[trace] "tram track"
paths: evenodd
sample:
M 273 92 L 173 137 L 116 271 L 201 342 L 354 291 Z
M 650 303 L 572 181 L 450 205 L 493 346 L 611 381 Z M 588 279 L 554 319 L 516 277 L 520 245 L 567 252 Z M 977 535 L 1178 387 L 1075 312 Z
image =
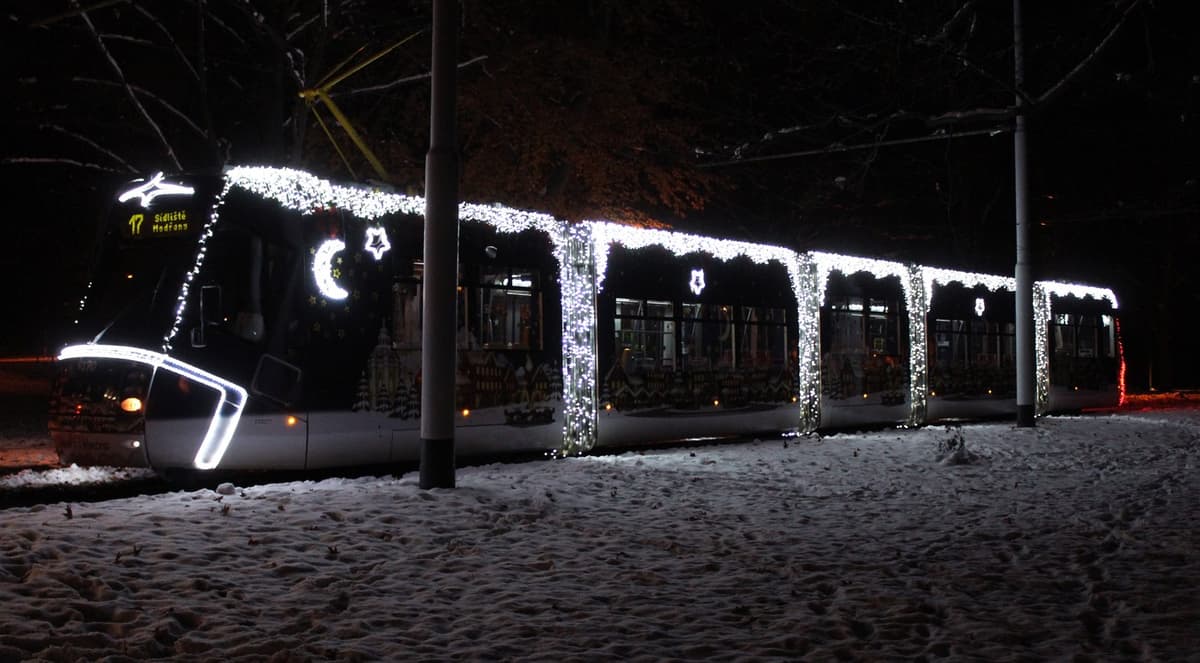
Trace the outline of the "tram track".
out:
M 26 507 L 64 503 L 90 503 L 164 493 L 177 489 L 160 477 L 150 477 L 100 483 L 76 484 L 50 484 L 9 488 L 0 488 L 0 509 Z

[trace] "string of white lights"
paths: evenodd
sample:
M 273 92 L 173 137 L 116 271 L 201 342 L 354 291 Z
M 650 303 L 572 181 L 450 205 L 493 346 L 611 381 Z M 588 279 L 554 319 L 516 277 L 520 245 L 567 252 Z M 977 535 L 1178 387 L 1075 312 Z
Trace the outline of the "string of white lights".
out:
M 619 245 L 632 250 L 653 246 L 660 246 L 677 256 L 700 253 L 725 261 L 744 256 L 756 263 L 763 264 L 774 261 L 786 266 L 794 264 L 795 251 L 781 247 L 709 237 L 673 231 L 642 228 L 602 221 L 591 221 L 595 252 L 596 292 L 602 291 L 607 268 L 610 246 Z
M 1015 292 L 1016 286 L 1014 277 L 975 273 L 934 267 L 922 267 L 926 301 L 928 306 L 932 304 L 934 284 L 948 285 L 954 283 L 958 283 L 969 289 L 982 286 L 993 292 L 1003 289 Z M 925 312 L 929 312 L 928 307 Z
M 559 450 L 560 455 L 579 455 L 593 448 L 597 440 L 596 327 L 595 287 L 593 227 L 589 223 L 561 224 L 559 232 L 552 235 L 559 267 L 559 277 L 562 293 L 562 356 L 564 411 L 563 437 Z
M 1032 298 L 1033 312 L 1036 373 L 1035 414 L 1039 416 L 1044 415 L 1049 409 L 1050 358 L 1048 330 L 1052 312 L 1050 291 L 1043 282 L 1035 282 L 1032 286 Z
M 1077 284 L 1072 284 L 1053 281 L 1039 281 L 1048 295 L 1063 297 L 1074 297 L 1082 299 L 1089 298 L 1109 301 L 1113 309 L 1118 309 L 1117 298 L 1111 289 Z
M 173 347 L 173 341 L 180 329 L 191 289 L 191 285 L 203 266 L 207 250 L 207 242 L 212 236 L 219 221 L 221 210 L 225 197 L 233 186 L 233 182 L 227 178 L 221 191 L 214 199 L 206 222 L 199 235 L 197 253 L 192 266 L 185 276 L 177 301 L 175 316 L 172 325 L 165 336 L 162 344 L 163 352 L 169 354 Z
M 991 290 L 1016 290 L 1013 278 L 821 252 L 798 253 L 782 247 L 714 238 L 673 231 L 639 228 L 602 221 L 566 223 L 546 214 L 493 205 L 462 203 L 459 207 L 460 220 L 486 224 L 505 234 L 534 230 L 546 233 L 551 239 L 562 291 L 563 437 L 559 453 L 564 455 L 586 453 L 597 440 L 596 297 L 603 287 L 611 248 L 617 244 L 631 250 L 660 245 L 674 255 L 703 254 L 722 261 L 745 257 L 760 265 L 774 261 L 786 267 L 795 299 L 799 332 L 796 394 L 801 430 L 812 431 L 820 427 L 821 377 L 820 317 L 832 272 L 848 275 L 863 272 L 878 278 L 898 277 L 909 313 L 909 339 L 926 339 L 926 320 L 935 286 L 958 282 L 970 288 L 982 285 Z M 321 209 L 340 208 L 366 223 L 389 214 L 424 215 L 425 202 L 422 197 L 397 194 L 369 187 L 337 185 L 297 169 L 243 166 L 229 169 L 199 237 L 196 258 L 181 287 L 174 322 L 163 342 L 163 353 L 169 353 L 181 325 L 193 282 L 204 265 L 208 239 L 212 237 L 228 193 L 235 187 L 276 202 L 305 216 Z M 1034 286 L 1039 414 L 1048 408 L 1049 374 L 1048 324 L 1051 317 L 1051 296 L 1103 299 L 1118 307 L 1111 289 L 1055 282 L 1039 282 Z M 927 361 L 925 342 L 909 343 L 909 425 L 921 425 L 926 418 Z M 335 237 L 321 246 L 313 265 L 314 278 L 324 296 L 338 300 L 348 295 L 333 279 L 331 259 L 346 246 Z M 378 257 L 391 246 L 381 225 L 370 227 L 364 249 Z

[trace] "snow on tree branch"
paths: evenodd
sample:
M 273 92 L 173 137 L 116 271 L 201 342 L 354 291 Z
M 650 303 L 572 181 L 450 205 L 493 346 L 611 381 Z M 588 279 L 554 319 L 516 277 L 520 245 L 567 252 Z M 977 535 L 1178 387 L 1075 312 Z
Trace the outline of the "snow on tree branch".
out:
M 96 170 L 104 172 L 117 172 L 113 168 L 102 166 L 96 163 L 84 162 L 73 159 L 52 157 L 11 157 L 0 160 L 0 163 L 7 165 L 65 165 Z
M 57 125 L 44 124 L 39 127 L 44 130 L 56 132 L 82 142 L 108 157 L 122 166 L 128 171 L 136 173 L 140 170 L 118 155 L 114 152 L 104 147 L 87 137 Z
M 176 53 L 180 61 L 191 74 L 196 81 L 200 80 L 200 76 L 189 59 L 181 50 L 176 39 L 172 35 L 170 31 L 164 26 L 158 18 L 140 6 L 134 8 L 145 18 L 158 29 L 159 32 L 166 37 L 166 41 Z

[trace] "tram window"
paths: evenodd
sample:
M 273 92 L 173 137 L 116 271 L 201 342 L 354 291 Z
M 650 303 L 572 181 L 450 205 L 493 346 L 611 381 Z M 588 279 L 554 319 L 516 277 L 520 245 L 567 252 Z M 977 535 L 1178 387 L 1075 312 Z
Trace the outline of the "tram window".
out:
M 786 356 L 786 344 L 787 332 L 785 310 L 760 307 L 742 307 L 739 318 L 740 324 L 737 331 L 738 347 L 737 363 L 742 367 L 778 365 L 784 363 Z
M 484 273 L 478 290 L 478 316 L 467 315 L 470 302 L 466 301 L 466 290 L 460 290 L 464 317 L 470 327 L 478 325 L 479 329 L 468 329 L 469 336 L 477 332 L 484 349 L 515 349 L 538 350 L 542 349 L 542 303 L 537 272 L 530 270 L 489 267 Z
M 736 342 L 735 319 L 735 307 L 730 305 L 694 304 L 684 304 L 681 337 L 681 351 L 688 366 L 695 368 L 728 368 L 737 366 L 735 355 Z
M 675 369 L 675 333 L 674 306 L 672 302 L 623 298 L 617 297 L 616 302 L 616 316 L 614 320 L 615 347 L 626 369 Z
M 861 298 L 851 297 L 832 303 L 830 316 L 832 329 L 830 352 L 837 353 L 862 353 L 866 345 L 864 326 L 863 304 Z
M 1056 355 L 1075 356 L 1076 350 L 1076 346 L 1075 323 L 1073 314 L 1056 314 L 1054 317 L 1053 332 L 1052 336 Z
M 1103 356 L 1111 358 L 1116 357 L 1116 343 L 1113 319 L 1112 316 L 1106 315 L 1100 316 L 1101 322 L 1101 326 L 1100 330 L 1101 336 L 1101 348 L 1103 352 Z
M 960 368 L 1011 365 L 1015 352 L 1015 326 L 1011 323 L 998 323 L 980 319 L 968 321 L 960 320 L 936 319 L 934 323 L 934 339 L 935 351 L 933 355 L 935 364 L 944 368 Z
M 255 343 L 263 342 L 273 323 L 294 271 L 294 252 L 284 246 L 271 243 L 262 237 L 236 225 L 229 225 L 218 229 L 208 244 L 208 255 L 205 266 L 205 283 L 221 286 L 221 308 L 219 321 L 222 328 L 241 339 Z
M 420 349 L 421 339 L 420 323 L 422 314 L 421 307 L 421 283 L 415 279 L 395 282 L 392 287 L 393 303 L 392 319 L 393 323 L 393 332 L 392 337 L 397 349 L 406 350 Z
M 1062 313 L 1054 315 L 1051 327 L 1051 338 L 1055 355 L 1084 358 L 1116 358 L 1116 345 L 1114 319 L 1109 315 L 1088 315 L 1068 313 Z

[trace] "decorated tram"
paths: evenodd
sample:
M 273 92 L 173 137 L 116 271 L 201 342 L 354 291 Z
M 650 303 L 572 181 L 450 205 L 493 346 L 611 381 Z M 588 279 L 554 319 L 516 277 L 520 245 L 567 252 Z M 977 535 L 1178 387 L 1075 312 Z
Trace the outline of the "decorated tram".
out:
M 459 280 L 456 336 L 456 453 L 463 455 L 539 451 L 554 455 L 582 454 L 597 448 L 884 424 L 918 425 L 952 419 L 1015 415 L 1014 279 L 601 222 L 564 222 L 547 215 L 490 205 L 460 205 Z M 405 462 L 419 457 L 423 199 L 367 187 L 333 183 L 299 170 L 234 166 L 218 176 L 157 176 L 133 182 L 114 199 L 90 282 L 70 331 L 74 341 L 60 350 L 50 433 L 63 463 L 182 469 L 310 469 Z M 1038 413 L 1116 405 L 1122 397 L 1123 367 L 1114 293 L 1104 288 L 1040 281 L 1034 286 Z

